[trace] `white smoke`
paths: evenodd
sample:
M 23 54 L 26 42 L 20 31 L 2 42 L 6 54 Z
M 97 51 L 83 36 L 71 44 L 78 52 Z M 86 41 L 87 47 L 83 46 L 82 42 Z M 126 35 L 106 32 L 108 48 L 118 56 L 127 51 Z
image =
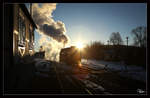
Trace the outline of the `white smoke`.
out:
M 51 39 L 48 37 L 46 36 L 48 35 L 42 34 L 41 35 L 41 36 L 38 42 L 39 45 L 43 46 L 43 50 L 44 49 L 46 53 L 45 54 L 45 58 L 48 60 L 59 61 L 59 54 L 62 47 L 63 49 L 63 44 L 58 42 L 58 41 Z
M 63 22 L 59 21 L 54 21 L 52 18 L 52 13 L 56 8 L 56 3 L 44 3 L 40 4 L 34 3 L 32 7 L 33 11 L 33 18 L 35 22 L 36 23 L 38 28 L 37 32 L 41 35 L 40 39 L 38 40 L 38 44 L 43 47 L 43 48 L 45 52 L 45 58 L 49 60 L 53 60 L 58 61 L 59 59 L 59 57 L 60 49 L 64 47 L 64 45 L 68 43 L 69 41 L 69 37 L 65 34 L 66 30 L 65 25 Z

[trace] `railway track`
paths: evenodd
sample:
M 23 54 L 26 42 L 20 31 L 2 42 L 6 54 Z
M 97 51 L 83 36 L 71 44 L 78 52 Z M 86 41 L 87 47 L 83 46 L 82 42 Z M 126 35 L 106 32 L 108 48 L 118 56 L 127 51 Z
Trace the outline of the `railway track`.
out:
M 84 79 L 77 78 L 78 75 L 83 75 L 91 74 L 92 71 L 94 71 L 93 69 L 85 66 L 74 68 L 70 68 L 69 70 L 68 66 L 65 70 L 65 67 L 60 67 L 64 65 L 62 65 L 59 63 L 53 62 L 52 64 L 53 68 L 52 68 L 50 73 L 49 71 L 49 77 L 47 78 L 43 78 L 39 77 L 37 81 L 36 79 L 34 85 L 34 92 L 36 93 L 40 93 L 42 92 L 44 94 L 84 94 L 89 95 L 100 94 L 104 94 L 105 92 L 101 90 L 95 90 L 97 89 L 87 87 L 85 83 L 84 84 Z M 82 76 L 84 77 L 86 76 Z M 48 89 L 45 89 L 46 88 Z
M 83 85 L 81 88 L 81 85 L 76 82 L 72 77 L 69 72 L 65 71 L 61 71 L 60 73 L 60 68 L 59 70 L 58 66 L 55 66 L 55 69 L 59 83 L 59 85 L 61 85 L 62 94 L 89 94 L 84 90 Z
M 101 89 L 103 89 L 102 86 L 100 91 L 100 89 L 91 88 L 87 87 L 85 83 L 84 84 L 84 79 L 77 78 L 79 74 L 80 75 L 84 75 L 90 74 L 93 71 L 95 71 L 91 68 L 87 67 L 73 68 L 76 69 L 72 71 L 76 71 L 72 73 L 74 74 L 70 74 L 69 71 L 66 70 L 62 71 L 64 69 L 60 69 L 59 66 L 55 66 L 55 71 L 56 71 L 59 82 L 60 86 L 61 84 L 62 94 L 85 94 L 89 95 L 100 94 L 109 94 L 109 93 L 104 91 L 104 90 Z M 84 77 L 86 76 L 82 76 Z

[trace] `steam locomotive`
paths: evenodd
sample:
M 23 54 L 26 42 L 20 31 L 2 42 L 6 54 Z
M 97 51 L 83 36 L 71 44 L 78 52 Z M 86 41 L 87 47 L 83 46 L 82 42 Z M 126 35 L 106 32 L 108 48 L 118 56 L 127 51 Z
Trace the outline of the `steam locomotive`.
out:
M 60 54 L 60 59 L 59 57 L 60 62 L 61 62 L 65 63 L 69 65 L 73 65 L 80 64 L 81 60 L 81 57 L 80 50 L 74 46 L 70 46 L 72 47 L 66 48 L 61 49 Z

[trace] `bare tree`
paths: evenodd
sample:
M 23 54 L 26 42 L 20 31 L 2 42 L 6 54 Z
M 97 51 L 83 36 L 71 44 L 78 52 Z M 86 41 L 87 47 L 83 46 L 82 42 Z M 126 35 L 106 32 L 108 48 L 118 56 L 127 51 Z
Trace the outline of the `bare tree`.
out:
M 146 31 L 147 33 L 146 27 L 142 26 L 138 26 L 140 27 L 137 27 L 131 31 L 131 33 L 133 36 L 134 45 L 137 46 L 142 47 L 146 47 Z
M 110 37 L 110 42 L 114 45 L 122 45 L 123 43 L 122 39 L 119 32 L 113 32 Z

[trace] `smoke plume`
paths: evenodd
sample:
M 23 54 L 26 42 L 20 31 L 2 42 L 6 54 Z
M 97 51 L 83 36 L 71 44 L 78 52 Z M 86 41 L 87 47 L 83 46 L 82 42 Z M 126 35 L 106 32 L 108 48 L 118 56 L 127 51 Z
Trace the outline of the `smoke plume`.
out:
M 38 28 L 38 32 L 41 36 L 38 42 L 39 45 L 42 46 L 45 51 L 45 55 L 46 59 L 53 60 L 54 60 L 58 61 L 60 49 L 64 47 L 64 45 L 68 43 L 69 39 L 69 37 L 65 34 L 66 30 L 65 25 L 63 22 L 59 21 L 54 21 L 52 17 L 53 17 L 52 14 L 53 11 L 56 10 L 56 4 L 54 3 L 44 3 L 40 4 L 34 3 L 33 5 L 32 3 L 33 15 L 33 19 L 35 22 Z

